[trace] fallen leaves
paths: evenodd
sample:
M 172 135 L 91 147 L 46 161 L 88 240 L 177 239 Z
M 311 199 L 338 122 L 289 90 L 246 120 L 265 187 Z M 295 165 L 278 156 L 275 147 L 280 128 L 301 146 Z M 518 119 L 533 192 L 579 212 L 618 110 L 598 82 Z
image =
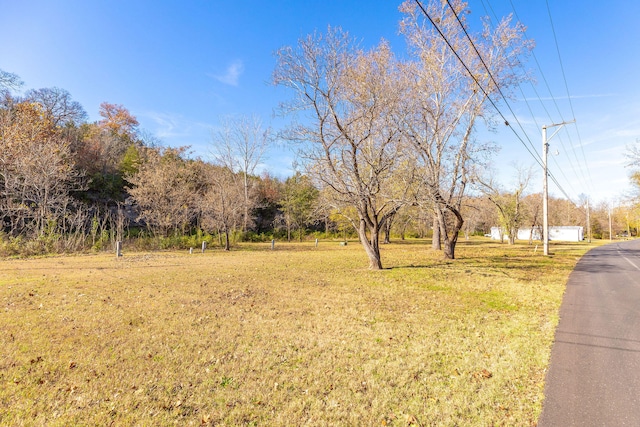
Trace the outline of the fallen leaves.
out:
M 492 373 L 486 369 L 481 370 L 473 373 L 472 375 L 476 380 L 489 379 L 493 377 Z

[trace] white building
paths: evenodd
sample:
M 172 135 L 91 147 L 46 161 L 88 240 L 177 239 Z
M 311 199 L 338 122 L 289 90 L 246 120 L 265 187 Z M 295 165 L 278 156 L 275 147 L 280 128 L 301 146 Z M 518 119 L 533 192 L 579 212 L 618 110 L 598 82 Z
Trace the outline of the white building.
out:
M 584 240 L 583 227 L 581 226 L 549 226 L 549 240 L 556 241 L 565 241 L 576 242 Z M 533 228 L 522 228 L 518 230 L 517 236 L 516 240 L 529 240 L 531 236 L 533 240 L 542 240 L 542 227 L 535 227 Z M 500 240 L 500 227 L 491 227 L 491 239 L 496 240 Z M 506 240 L 508 238 L 508 234 L 504 233 L 503 235 Z

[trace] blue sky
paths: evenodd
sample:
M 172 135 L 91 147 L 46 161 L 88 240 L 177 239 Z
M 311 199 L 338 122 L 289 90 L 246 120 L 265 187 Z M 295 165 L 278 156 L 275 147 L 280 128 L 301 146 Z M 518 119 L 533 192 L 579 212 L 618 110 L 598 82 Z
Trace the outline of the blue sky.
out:
M 27 89 L 58 86 L 67 90 L 89 113 L 91 120 L 97 120 L 99 104 L 104 101 L 125 105 L 139 120 L 142 128 L 160 137 L 166 146 L 190 145 L 195 154 L 206 158 L 210 149 L 211 132 L 224 114 L 258 114 L 265 124 L 279 128 L 284 122 L 273 115 L 280 101 L 288 99 L 289 93 L 268 83 L 276 62 L 272 52 L 284 45 L 294 45 L 298 39 L 315 30 L 324 31 L 328 25 L 341 27 L 370 47 L 385 37 L 398 53 L 404 52 L 403 40 L 397 36 L 400 1 L 313 0 L 231 1 L 105 0 L 0 0 L 0 69 L 20 75 Z M 588 194 L 593 201 L 621 201 L 628 186 L 624 155 L 625 146 L 640 138 L 640 92 L 637 76 L 640 60 L 640 30 L 636 21 L 640 13 L 640 2 L 629 0 L 596 1 L 548 0 L 572 104 L 568 100 L 546 0 L 470 0 L 470 22 L 478 23 L 481 16 L 503 16 L 513 11 L 512 2 L 530 37 L 536 41 L 535 53 L 544 78 L 533 61 L 529 65 L 537 79 L 536 93 L 529 84 L 509 103 L 526 132 L 514 127 L 524 140 L 528 137 L 536 150 L 541 151 L 541 126 L 575 118 L 578 124 L 566 126 L 551 142 L 551 152 L 559 151 L 559 155 L 550 157 L 550 169 L 568 195 L 576 201 L 578 194 Z M 513 161 L 527 167 L 535 162 L 507 126 L 501 126 L 496 134 L 479 133 L 479 137 L 496 141 L 503 148 L 495 161 L 506 187 L 513 172 Z M 262 167 L 283 178 L 289 173 L 293 156 L 285 148 L 272 149 Z M 539 171 L 529 191 L 540 191 L 542 175 Z M 515 120 L 504 104 L 501 109 L 512 124 Z M 551 194 L 562 197 L 563 193 L 551 184 Z

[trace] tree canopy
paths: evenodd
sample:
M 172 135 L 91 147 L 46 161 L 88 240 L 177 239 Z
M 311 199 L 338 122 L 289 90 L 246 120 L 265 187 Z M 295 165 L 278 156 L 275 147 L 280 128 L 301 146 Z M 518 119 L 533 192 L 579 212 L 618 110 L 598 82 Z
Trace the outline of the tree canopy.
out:
M 121 237 L 124 223 L 139 234 L 165 239 L 189 234 L 216 233 L 227 250 L 236 237 L 250 239 L 280 236 L 289 239 L 294 231 L 302 240 L 308 231 L 356 235 L 366 253 L 371 269 L 382 269 L 380 232 L 388 243 L 394 230 L 399 235 L 433 236 L 432 241 L 445 258 L 453 259 L 459 234 L 486 233 L 492 224 L 502 223 L 512 237 L 520 223 L 538 223 L 539 195 L 524 193 L 524 183 L 510 192 L 491 182 L 480 193 L 470 193 L 471 187 L 482 188 L 481 170 L 486 170 L 495 147 L 478 136 L 479 127 L 490 129 L 496 125 L 494 106 L 527 76 L 519 65 L 532 47 L 521 25 L 508 18 L 475 32 L 467 22 L 468 8 L 461 0 L 443 2 L 429 1 L 424 11 L 410 0 L 401 4 L 400 32 L 409 50 L 399 56 L 386 39 L 366 49 L 349 33 L 336 26 L 304 36 L 295 45 L 278 48 L 272 82 L 288 91 L 290 98 L 279 107 L 292 122 L 276 133 L 256 115 L 228 115 L 211 134 L 211 162 L 193 155 L 188 147 L 165 147 L 143 130 L 135 115 L 120 103 L 102 102 L 99 107 L 99 119 L 91 123 L 84 108 L 63 88 L 29 89 L 21 97 L 15 93 L 23 84 L 17 75 L 0 70 L 0 231 L 9 238 L 41 239 L 45 236 L 77 234 L 81 247 L 89 236 L 94 247 L 104 235 Z M 260 170 L 265 163 L 267 150 L 275 136 L 296 150 L 297 173 L 281 178 Z M 563 206 L 562 201 L 552 200 L 565 215 L 563 222 L 582 222 L 579 206 Z M 640 149 L 629 148 L 630 163 L 637 168 Z M 602 215 L 594 215 L 595 228 L 603 234 Z

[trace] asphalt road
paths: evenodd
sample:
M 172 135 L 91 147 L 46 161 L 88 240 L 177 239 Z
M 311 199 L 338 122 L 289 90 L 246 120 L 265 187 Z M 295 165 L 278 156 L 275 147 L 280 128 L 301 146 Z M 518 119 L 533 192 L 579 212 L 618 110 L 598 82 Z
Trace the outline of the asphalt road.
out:
M 569 278 L 560 311 L 560 320 L 553 345 L 549 370 L 546 377 L 545 400 L 538 426 L 640 426 L 640 239 L 606 245 L 589 251 L 579 262 Z

